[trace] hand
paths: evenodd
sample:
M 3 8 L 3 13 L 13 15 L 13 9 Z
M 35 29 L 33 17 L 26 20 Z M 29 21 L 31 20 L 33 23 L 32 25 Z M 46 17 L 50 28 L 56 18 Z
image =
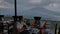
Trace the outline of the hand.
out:
M 22 29 L 24 30 L 27 29 L 25 25 L 24 25 Z

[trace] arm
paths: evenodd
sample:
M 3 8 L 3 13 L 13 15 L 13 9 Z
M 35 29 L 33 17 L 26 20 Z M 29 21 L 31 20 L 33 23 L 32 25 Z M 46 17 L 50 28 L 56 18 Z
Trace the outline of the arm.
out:
M 19 33 L 25 30 L 23 29 L 17 28 L 17 33 Z
M 36 24 L 32 23 L 32 27 L 35 27 L 35 25 Z
M 28 28 L 28 25 L 24 23 L 25 28 Z
M 24 30 L 23 26 L 19 25 L 17 25 L 17 31 L 20 32 L 24 31 Z

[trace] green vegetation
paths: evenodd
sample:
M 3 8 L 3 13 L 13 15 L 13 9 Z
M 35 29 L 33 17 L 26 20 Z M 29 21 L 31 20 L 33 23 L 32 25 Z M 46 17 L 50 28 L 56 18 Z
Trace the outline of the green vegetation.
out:
M 14 19 L 10 16 L 5 16 L 4 18 L 6 21 L 9 20 Z

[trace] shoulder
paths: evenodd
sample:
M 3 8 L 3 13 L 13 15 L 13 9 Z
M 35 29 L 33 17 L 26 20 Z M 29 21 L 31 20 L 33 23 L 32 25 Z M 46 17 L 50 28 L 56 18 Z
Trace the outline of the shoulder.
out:
M 34 22 L 31 23 L 34 24 Z
M 24 25 L 22 23 L 18 22 L 17 21 L 17 26 L 19 26 Z
M 17 24 L 20 24 L 18 21 Z
M 26 23 L 24 22 L 21 24 L 26 25 Z
M 34 26 L 35 26 L 35 23 L 33 21 L 31 25 Z

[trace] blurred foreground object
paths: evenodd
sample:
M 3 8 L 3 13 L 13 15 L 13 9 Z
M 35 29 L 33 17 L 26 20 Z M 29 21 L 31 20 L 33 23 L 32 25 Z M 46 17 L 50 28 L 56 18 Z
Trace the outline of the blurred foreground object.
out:
M 0 34 L 3 34 L 3 23 L 2 23 L 4 15 L 0 15 Z
M 0 21 L 2 21 L 4 16 L 5 15 L 0 15 Z
M 58 34 L 60 34 L 60 25 L 59 28 Z

